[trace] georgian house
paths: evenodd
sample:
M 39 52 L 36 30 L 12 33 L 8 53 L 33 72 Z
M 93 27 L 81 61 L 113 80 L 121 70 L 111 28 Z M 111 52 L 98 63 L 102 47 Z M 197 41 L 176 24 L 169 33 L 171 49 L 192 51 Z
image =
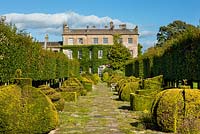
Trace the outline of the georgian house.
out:
M 110 27 L 106 26 L 103 28 L 99 29 L 94 26 L 89 27 L 88 25 L 85 29 L 71 29 L 67 24 L 63 24 L 62 42 L 48 42 L 48 38 L 46 35 L 45 39 L 44 48 L 48 49 L 52 49 L 54 51 L 62 51 L 69 59 L 73 59 L 74 58 L 80 61 L 80 73 L 83 71 L 93 73 L 98 73 L 101 77 L 102 71 L 108 63 L 108 58 L 107 60 L 108 52 L 109 48 L 113 45 L 113 35 L 117 35 L 116 34 L 120 35 L 120 42 L 129 49 L 130 53 L 131 53 L 132 57 L 137 57 L 138 53 L 138 29 L 137 25 L 136 27 L 132 29 L 128 29 L 126 28 L 126 24 L 123 24 L 119 25 L 119 28 L 115 28 L 113 22 L 110 22 Z

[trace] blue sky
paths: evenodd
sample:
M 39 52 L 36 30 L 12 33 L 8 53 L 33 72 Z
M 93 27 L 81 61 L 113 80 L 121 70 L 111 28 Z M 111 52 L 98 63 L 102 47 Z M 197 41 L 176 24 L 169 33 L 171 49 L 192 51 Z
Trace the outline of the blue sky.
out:
M 115 20 L 114 22 L 115 24 L 124 23 L 129 23 L 129 28 L 132 28 L 136 25 L 138 25 L 140 34 L 139 42 L 143 44 L 144 50 L 151 46 L 153 46 L 156 40 L 156 34 L 158 31 L 160 26 L 166 25 L 175 20 L 181 20 L 194 25 L 198 25 L 200 17 L 200 0 L 18 0 L 7 0 L 0 2 L 0 15 L 7 15 L 7 21 L 10 22 L 15 23 L 20 29 L 24 29 L 32 34 L 32 36 L 41 41 L 44 39 L 44 35 L 48 33 L 51 41 L 56 41 L 61 40 L 61 31 L 62 23 L 64 20 L 68 22 L 70 27 L 83 27 L 88 24 L 96 25 L 101 26 L 107 23 L 111 20 Z

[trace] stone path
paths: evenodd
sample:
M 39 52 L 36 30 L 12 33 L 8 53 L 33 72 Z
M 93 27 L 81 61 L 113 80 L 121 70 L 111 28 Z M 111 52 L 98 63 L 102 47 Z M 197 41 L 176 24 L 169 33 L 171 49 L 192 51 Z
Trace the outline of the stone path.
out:
M 118 97 L 108 90 L 105 84 L 101 83 L 94 87 L 93 91 L 88 94 L 87 96 L 83 96 L 79 97 L 78 102 L 68 102 L 66 103 L 64 111 L 60 113 L 60 125 L 58 129 L 51 132 L 51 133 L 56 134 L 159 134 L 164 134 L 157 131 L 148 130 L 140 123 L 139 118 L 139 112 L 134 112 L 129 110 L 129 102 L 118 101 L 117 99 Z

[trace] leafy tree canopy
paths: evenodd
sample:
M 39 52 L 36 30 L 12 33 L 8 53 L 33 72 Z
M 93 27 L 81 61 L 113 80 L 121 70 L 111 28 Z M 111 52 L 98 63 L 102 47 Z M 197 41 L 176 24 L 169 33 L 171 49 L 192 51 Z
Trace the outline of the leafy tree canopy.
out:
M 171 39 L 172 38 L 185 31 L 188 29 L 193 28 L 195 28 L 195 26 L 191 25 L 179 20 L 175 20 L 177 21 L 174 21 L 166 26 L 162 26 L 159 28 L 159 32 L 157 34 L 157 39 L 158 43 L 157 44 L 158 46 L 162 46 L 164 42 Z
M 115 70 L 124 70 L 126 62 L 126 61 L 131 59 L 132 58 L 130 53 L 128 49 L 121 43 L 120 39 L 120 35 L 114 35 L 113 38 L 114 45 L 111 48 L 109 52 L 109 54 L 108 59 L 110 60 L 110 64 L 114 71 Z

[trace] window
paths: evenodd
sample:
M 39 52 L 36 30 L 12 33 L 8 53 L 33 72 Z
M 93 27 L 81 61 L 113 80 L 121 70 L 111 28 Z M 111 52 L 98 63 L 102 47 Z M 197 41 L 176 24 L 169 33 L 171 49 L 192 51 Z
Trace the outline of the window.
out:
M 78 44 L 83 44 L 83 38 L 78 38 Z
M 78 50 L 78 59 L 82 59 L 82 50 Z
M 98 50 L 98 57 L 100 60 L 103 56 L 103 50 Z
M 73 51 L 69 49 L 67 50 L 63 50 L 63 52 L 69 59 L 73 59 Z
M 69 38 L 68 41 L 68 45 L 73 45 L 74 43 L 74 39 L 73 38 Z
M 98 73 L 99 77 L 102 77 L 103 76 L 103 72 L 104 68 L 105 67 L 101 66 L 99 67 L 98 68 Z
M 133 43 L 133 39 L 132 38 L 128 38 L 128 44 L 132 44 Z
M 89 53 L 89 58 L 92 59 L 92 50 L 90 50 Z
M 103 44 L 108 44 L 108 38 L 103 38 Z
M 94 44 L 98 44 L 98 38 L 93 38 L 93 42 Z

